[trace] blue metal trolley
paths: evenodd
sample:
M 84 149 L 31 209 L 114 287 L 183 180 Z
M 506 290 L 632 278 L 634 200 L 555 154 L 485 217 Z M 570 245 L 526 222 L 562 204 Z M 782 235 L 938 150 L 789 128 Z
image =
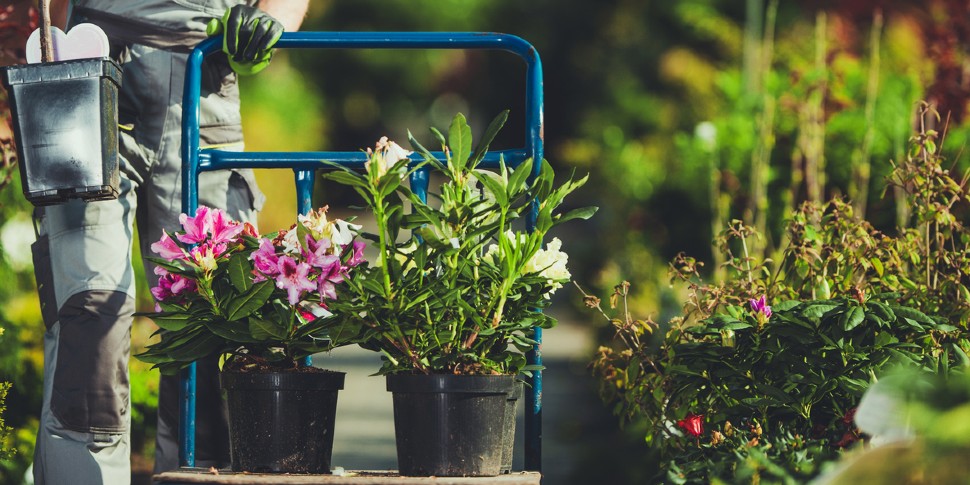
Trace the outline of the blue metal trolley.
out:
M 490 151 L 482 163 L 484 167 L 497 167 L 500 158 L 513 167 L 530 159 L 534 160 L 532 178 L 538 175 L 543 157 L 543 83 L 540 56 L 531 44 L 517 36 L 499 33 L 455 32 L 285 32 L 275 46 L 281 48 L 399 49 L 487 49 L 508 51 L 522 58 L 526 64 L 526 121 L 525 148 Z M 201 150 L 199 136 L 201 67 L 205 57 L 218 51 L 221 45 L 221 35 L 203 41 L 190 54 L 186 71 L 183 105 L 182 144 L 183 173 L 182 211 L 193 214 L 198 207 L 198 175 L 204 171 L 240 168 L 285 168 L 294 170 L 298 211 L 304 214 L 310 212 L 315 170 L 331 168 L 322 162 L 326 160 L 352 168 L 363 168 L 367 156 L 362 152 L 233 152 L 214 149 Z M 196 387 L 196 368 L 194 363 L 181 374 L 180 396 L 179 459 L 181 467 L 195 467 Z M 525 434 L 525 468 L 529 471 L 541 471 L 541 443 L 542 371 L 535 371 L 531 379 L 531 391 L 526 397 Z M 411 190 L 424 199 L 427 193 L 430 168 L 426 167 L 413 173 L 410 179 Z M 529 363 L 541 365 L 542 328 L 535 328 L 535 340 L 539 342 L 527 356 Z M 532 209 L 527 216 L 527 228 L 533 230 L 538 208 L 534 200 Z M 416 161 L 420 160 L 420 154 L 411 156 Z M 445 159 L 440 152 L 434 156 Z

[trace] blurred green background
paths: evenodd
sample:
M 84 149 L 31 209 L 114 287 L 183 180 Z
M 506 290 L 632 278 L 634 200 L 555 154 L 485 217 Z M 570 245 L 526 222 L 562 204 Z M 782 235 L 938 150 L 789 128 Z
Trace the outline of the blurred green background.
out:
M 560 172 L 590 173 L 591 181 L 571 203 L 602 208 L 594 219 L 561 233 L 576 281 L 599 293 L 624 279 L 634 282 L 639 311 L 663 315 L 677 311 L 681 295 L 668 284 L 666 261 L 682 250 L 702 260 L 715 277 L 720 261 L 712 260 L 711 239 L 733 219 L 742 219 L 771 235 L 752 250 L 770 255 L 782 240 L 781 223 L 798 203 L 844 193 L 879 227 L 890 231 L 908 210 L 882 182 L 894 159 L 900 159 L 913 128 L 923 122 L 948 131 L 946 146 L 956 156 L 965 144 L 967 99 L 970 94 L 970 12 L 966 3 L 954 0 L 677 0 L 603 0 L 586 2 L 491 0 L 313 0 L 302 30 L 393 31 L 497 31 L 520 35 L 538 48 L 544 67 L 546 157 Z M 511 109 L 511 119 L 495 146 L 510 149 L 523 145 L 524 65 L 511 54 L 491 51 L 326 51 L 278 52 L 269 70 L 241 81 L 247 150 L 363 150 L 384 135 L 403 143 L 409 130 L 429 144 L 428 126 L 445 127 L 455 112 L 463 111 L 478 134 L 498 111 Z M 0 179 L 10 184 L 0 192 L 0 329 L 0 380 L 14 383 L 7 398 L 5 446 L 18 452 L 0 460 L 0 483 L 14 483 L 29 463 L 40 404 L 42 327 L 30 269 L 29 246 L 33 231 L 11 155 L 9 126 L 0 124 L 5 156 Z M 150 466 L 157 377 L 142 364 L 132 361 L 135 467 Z M 268 201 L 259 223 L 264 232 L 291 225 L 295 207 L 290 171 L 258 173 Z M 31 1 L 0 2 L 0 44 L 6 65 L 19 59 Z M 315 201 L 339 213 L 355 202 L 351 194 L 319 182 Z M 920 99 L 931 103 L 945 118 L 921 120 L 915 116 Z M 619 476 L 635 477 L 642 460 L 634 446 Z M 134 346 L 142 346 L 153 329 L 150 322 L 139 321 L 133 332 Z M 578 293 L 564 291 L 559 306 L 581 307 Z M 151 304 L 144 286 L 138 303 L 143 310 Z M 954 156 L 959 168 L 967 166 L 966 157 Z

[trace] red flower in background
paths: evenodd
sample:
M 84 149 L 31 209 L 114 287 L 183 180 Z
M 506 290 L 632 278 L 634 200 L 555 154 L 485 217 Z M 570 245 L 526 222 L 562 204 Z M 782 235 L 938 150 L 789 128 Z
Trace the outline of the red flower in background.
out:
M 677 425 L 690 435 L 696 437 L 703 435 L 703 422 L 704 416 L 690 413 L 683 419 L 678 421 Z

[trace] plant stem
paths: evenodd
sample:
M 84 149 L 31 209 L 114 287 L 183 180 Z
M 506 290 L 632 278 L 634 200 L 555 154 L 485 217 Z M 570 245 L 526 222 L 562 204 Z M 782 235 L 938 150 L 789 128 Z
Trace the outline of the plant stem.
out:
M 393 296 L 391 288 L 390 270 L 387 252 L 391 249 L 388 246 L 387 222 L 385 218 L 384 202 L 376 188 L 372 186 L 371 195 L 374 199 L 375 216 L 378 227 L 378 231 L 382 269 L 383 283 L 386 296 L 389 302 L 393 300 Z

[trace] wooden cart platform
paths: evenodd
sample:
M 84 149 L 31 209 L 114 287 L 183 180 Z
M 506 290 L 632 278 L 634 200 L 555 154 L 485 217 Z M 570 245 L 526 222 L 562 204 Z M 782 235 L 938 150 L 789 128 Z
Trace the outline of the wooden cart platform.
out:
M 441 485 L 540 485 L 541 474 L 537 472 L 519 472 L 491 477 L 402 477 L 395 472 L 379 471 L 346 471 L 341 474 L 325 475 L 268 474 L 244 473 L 198 469 L 183 469 L 178 471 L 167 472 L 155 475 L 152 480 L 158 485 L 206 484 L 215 485 L 262 485 L 277 484 L 286 485 L 290 484 L 299 485 L 418 485 L 422 484 Z

